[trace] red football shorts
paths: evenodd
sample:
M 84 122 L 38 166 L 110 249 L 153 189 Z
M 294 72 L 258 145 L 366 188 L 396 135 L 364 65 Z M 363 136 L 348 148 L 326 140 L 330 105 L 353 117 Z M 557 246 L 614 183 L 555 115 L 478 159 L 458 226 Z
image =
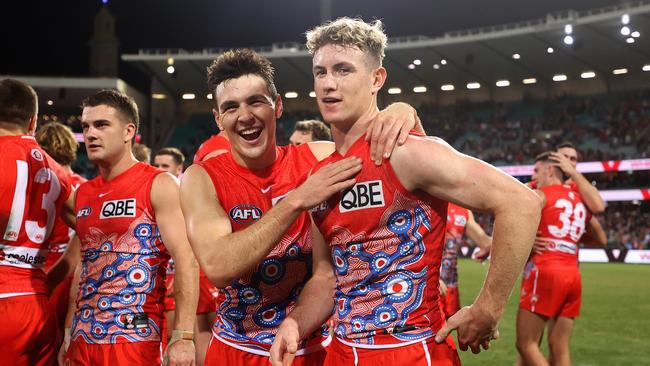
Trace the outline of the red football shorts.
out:
M 532 264 L 528 264 L 522 282 L 519 308 L 547 317 L 560 317 L 574 318 L 579 315 L 581 304 L 581 277 L 578 268 L 573 266 L 537 266 Z
M 160 342 L 141 342 L 127 343 L 105 344 L 89 344 L 82 341 L 72 341 L 68 349 L 66 356 L 66 365 L 75 366 L 95 366 L 100 365 L 123 366 L 153 366 L 162 364 L 162 346 Z
M 205 360 L 205 366 L 270 366 L 269 355 L 259 355 L 235 348 L 220 341 L 213 336 L 209 345 Z M 291 366 L 321 366 L 325 361 L 327 351 L 327 347 L 305 355 L 295 357 Z
M 62 332 L 64 328 L 65 318 L 67 313 L 69 301 L 70 289 L 72 280 L 72 276 L 68 276 L 60 283 L 56 286 L 50 295 L 49 300 L 55 312 L 56 317 L 58 326 Z
M 204 314 L 212 312 L 216 312 L 217 305 L 216 301 L 218 292 L 218 290 L 210 280 L 205 276 L 200 276 L 199 287 L 199 298 L 196 315 Z
M 429 366 L 433 365 L 448 366 L 461 366 L 460 360 L 451 336 L 448 336 L 445 343 L 438 344 L 434 341 L 434 337 L 410 345 L 393 348 L 383 348 L 371 349 L 347 346 L 335 338 L 329 348 L 327 354 L 324 366 L 392 366 L 396 365 L 419 366 Z
M 60 342 L 55 315 L 47 296 L 43 295 L 24 295 L 0 299 L 0 314 L 2 314 L 2 325 L 0 329 L 0 365 L 25 366 L 56 366 L 56 358 Z
M 447 287 L 446 293 L 444 297 L 444 306 L 443 311 L 446 317 L 450 317 L 460 310 L 460 304 L 459 291 L 457 287 Z

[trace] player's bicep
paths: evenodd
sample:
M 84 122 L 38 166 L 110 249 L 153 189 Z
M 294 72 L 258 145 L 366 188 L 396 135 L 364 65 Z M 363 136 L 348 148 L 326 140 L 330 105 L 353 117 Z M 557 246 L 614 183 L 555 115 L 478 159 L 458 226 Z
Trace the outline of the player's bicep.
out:
M 183 211 L 188 236 L 192 245 L 203 242 L 204 239 L 212 239 L 232 233 L 232 227 L 227 214 L 220 204 L 215 188 L 210 178 L 203 168 L 199 166 L 191 166 L 186 172 L 181 183 L 181 207 Z
M 445 142 L 439 139 L 430 138 L 411 139 L 412 144 L 407 148 L 408 154 L 402 155 L 401 159 L 404 164 L 402 177 L 409 174 L 413 176 L 410 180 L 414 189 L 420 189 L 433 196 L 452 202 L 475 211 L 489 211 L 493 212 L 519 198 L 530 198 L 532 191 L 512 177 L 492 166 L 480 160 L 458 152 Z

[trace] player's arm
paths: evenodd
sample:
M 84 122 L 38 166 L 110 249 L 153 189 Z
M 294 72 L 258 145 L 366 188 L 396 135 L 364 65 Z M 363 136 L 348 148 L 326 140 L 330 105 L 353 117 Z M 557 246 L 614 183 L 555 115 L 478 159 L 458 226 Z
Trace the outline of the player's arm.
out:
M 591 216 L 590 220 L 587 223 L 585 235 L 581 239 L 582 242 L 592 245 L 602 246 L 603 247 L 607 245 L 607 236 L 599 220 L 595 216 Z
M 575 182 L 585 204 L 592 213 L 597 214 L 604 212 L 605 208 L 605 204 L 596 187 L 591 184 L 584 176 L 583 174 L 577 171 L 577 170 L 563 154 L 556 152 L 551 152 L 551 158 L 560 169 Z
M 50 269 L 47 273 L 47 284 L 49 289 L 52 290 L 68 276 L 74 272 L 77 265 L 81 261 L 80 244 L 79 239 L 77 235 L 74 235 L 70 240 L 64 253 L 54 265 Z
M 468 211 L 468 221 L 466 227 L 466 234 L 472 241 L 476 243 L 479 248 L 479 252 L 477 252 L 476 257 L 477 260 L 485 260 L 489 256 L 491 248 L 492 242 L 492 237 L 489 236 L 476 221 L 472 212 L 473 211 Z
M 165 354 L 170 365 L 189 365 L 194 362 L 195 350 L 192 341 L 182 337 L 182 333 L 192 333 L 198 300 L 199 274 L 198 265 L 192 251 L 186 235 L 183 216 L 180 205 L 179 188 L 179 181 L 169 173 L 164 173 L 156 175 L 151 188 L 150 197 L 156 220 L 162 240 L 175 263 L 175 272 L 174 285 L 176 309 L 174 319 L 172 335 Z
M 480 352 L 480 345 L 489 346 L 489 341 L 498 335 L 497 326 L 517 277 L 521 272 L 530 252 L 540 218 L 541 210 L 541 199 L 531 190 L 513 178 L 490 165 L 479 160 L 460 153 L 440 139 L 410 137 L 405 145 L 395 150 L 391 159 L 391 165 L 406 188 L 412 191 L 419 189 L 437 197 L 474 210 L 491 212 L 495 217 L 492 246 L 492 261 L 482 288 L 473 305 L 462 309 L 449 320 L 446 326 L 442 328 L 436 337 L 436 341 L 441 342 L 451 330 L 457 328 L 460 348 L 466 350 L 469 345 L 473 352 Z
M 262 261 L 277 244 L 288 229 L 302 212 L 324 201 L 336 192 L 349 188 L 355 183 L 353 178 L 361 169 L 360 161 L 356 158 L 349 158 L 329 165 L 321 169 L 266 213 L 258 221 L 241 231 L 233 232 L 227 214 L 219 203 L 215 189 L 208 174 L 201 166 L 195 165 L 190 167 L 184 175 L 181 190 L 182 209 L 185 214 L 187 230 L 190 242 L 204 272 L 217 287 L 222 288 L 251 270 Z
M 332 314 L 334 303 L 334 292 L 336 285 L 328 247 L 318 229 L 312 223 L 313 244 L 312 248 L 313 268 L 312 276 L 305 285 L 293 311 L 287 316 L 280 326 L 270 351 L 270 360 L 272 365 L 281 365 L 290 361 L 295 356 L 300 340 L 305 339 L 323 324 Z
M 62 207 L 61 211 L 59 215 L 61 218 L 70 228 L 75 229 L 76 225 L 76 214 L 74 208 L 75 201 L 76 195 L 76 189 L 73 187 L 71 192 L 68 198 L 64 203 Z

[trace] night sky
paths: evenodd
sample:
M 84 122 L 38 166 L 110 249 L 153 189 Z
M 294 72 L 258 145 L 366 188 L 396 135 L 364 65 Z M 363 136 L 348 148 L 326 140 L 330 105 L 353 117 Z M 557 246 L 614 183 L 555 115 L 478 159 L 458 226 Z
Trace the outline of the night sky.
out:
M 182 48 L 194 50 L 210 47 L 264 46 L 275 42 L 292 41 L 302 42 L 304 31 L 320 23 L 320 0 L 232 0 L 228 1 L 188 0 L 181 1 L 161 0 L 111 0 L 108 5 L 115 18 L 121 53 L 135 53 L 140 48 Z M 88 43 L 92 30 L 94 16 L 102 5 L 100 0 L 67 0 L 63 1 L 23 1 L 18 4 L 3 2 L 3 20 L 0 25 L 3 37 L 2 56 L 0 60 L 0 74 L 52 76 L 86 76 L 88 72 Z M 433 36 L 440 35 L 446 31 L 493 25 L 542 17 L 547 13 L 571 8 L 581 10 L 617 4 L 621 1 L 605 0 L 465 0 L 446 1 L 407 0 L 332 0 L 332 17 L 344 16 L 361 16 L 366 20 L 383 18 L 389 37 L 419 34 Z M 120 76 L 128 81 L 137 77 L 128 65 L 120 64 Z

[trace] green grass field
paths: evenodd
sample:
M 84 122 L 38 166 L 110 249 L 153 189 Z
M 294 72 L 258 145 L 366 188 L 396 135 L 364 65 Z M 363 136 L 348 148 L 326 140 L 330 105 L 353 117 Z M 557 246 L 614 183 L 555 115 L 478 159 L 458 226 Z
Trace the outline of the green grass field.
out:
M 583 299 L 581 315 L 576 322 L 571 344 L 573 366 L 599 365 L 650 365 L 650 279 L 650 265 L 614 264 L 600 264 L 582 263 L 581 268 L 583 287 Z M 470 351 L 465 352 L 459 351 L 463 365 L 514 365 L 516 357 L 515 340 L 515 322 L 519 293 L 519 283 L 517 283 L 509 302 L 508 307 L 500 324 L 500 339 L 492 343 L 491 349 L 474 356 Z M 461 300 L 463 305 L 471 303 L 479 290 L 488 267 L 470 260 L 459 260 L 459 275 Z M 543 352 L 548 354 L 545 346 Z

